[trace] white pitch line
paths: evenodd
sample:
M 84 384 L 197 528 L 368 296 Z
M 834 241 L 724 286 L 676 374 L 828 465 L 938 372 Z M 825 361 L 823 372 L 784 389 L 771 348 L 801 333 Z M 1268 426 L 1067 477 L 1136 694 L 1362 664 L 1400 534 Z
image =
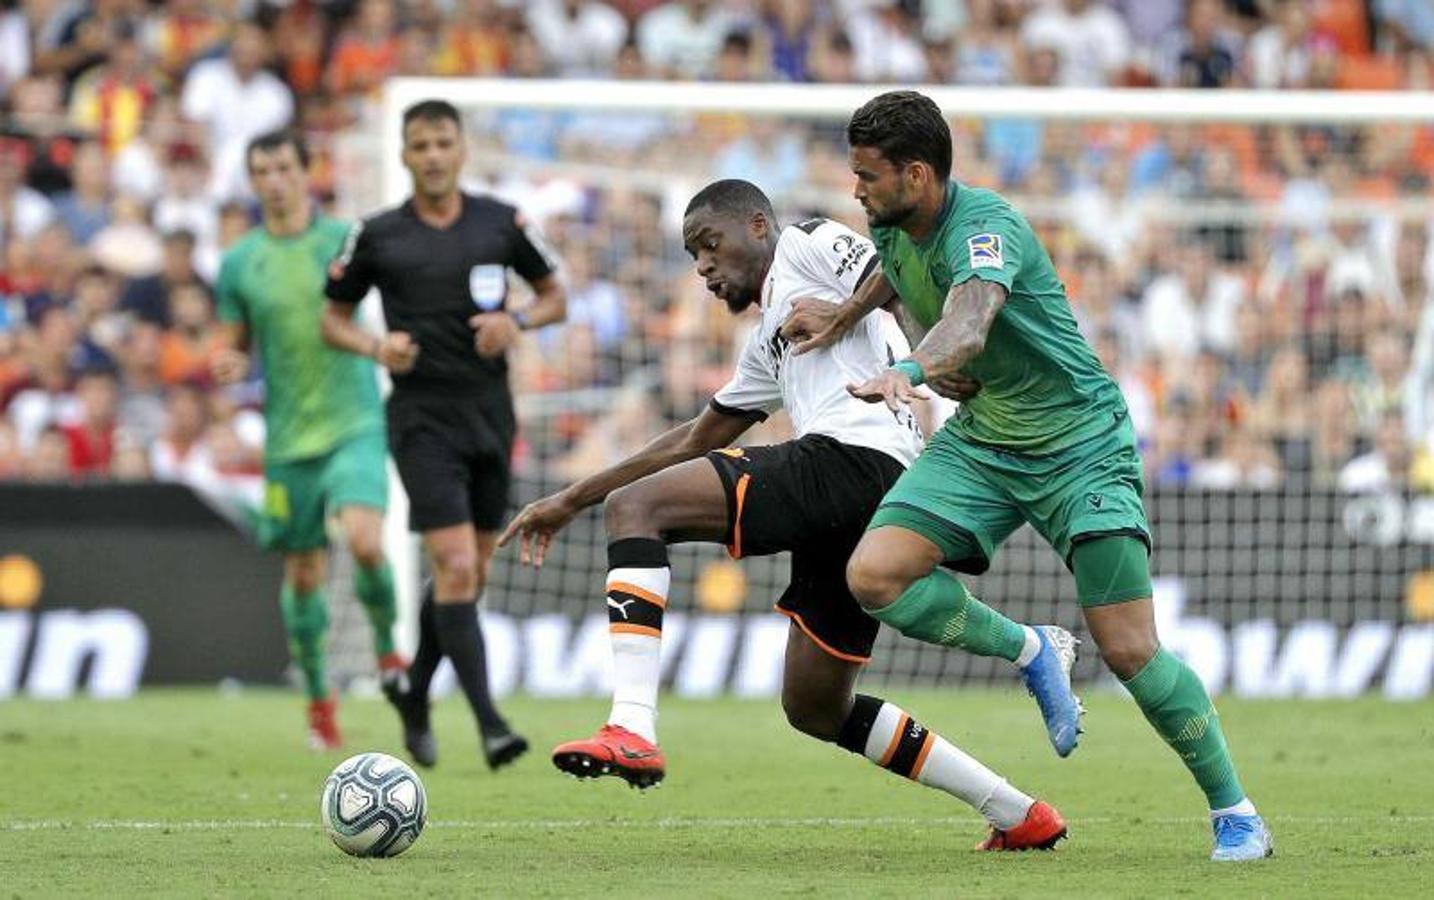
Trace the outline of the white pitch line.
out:
M 438 820 L 427 823 L 429 827 L 475 830 L 519 830 L 606 829 L 716 829 L 828 827 L 856 829 L 899 826 L 912 827 L 933 827 L 979 823 L 976 817 L 758 818 L 677 818 L 656 819 L 599 820 L 589 819 L 521 820 Z M 203 831 L 288 829 L 317 830 L 322 826 L 317 822 L 281 820 L 200 820 L 178 821 L 104 820 L 84 822 L 58 820 L 33 820 L 3 823 L 0 830 L 12 832 L 73 830 L 160 831 Z M 1270 821 L 1277 823 L 1334 825 L 1371 824 L 1418 824 L 1434 822 L 1434 815 L 1371 816 L 1270 816 Z M 1208 817 L 1139 818 L 1141 825 L 1171 826 L 1207 823 Z M 1119 820 L 1112 817 L 1085 817 L 1068 820 L 1073 825 L 1109 824 Z

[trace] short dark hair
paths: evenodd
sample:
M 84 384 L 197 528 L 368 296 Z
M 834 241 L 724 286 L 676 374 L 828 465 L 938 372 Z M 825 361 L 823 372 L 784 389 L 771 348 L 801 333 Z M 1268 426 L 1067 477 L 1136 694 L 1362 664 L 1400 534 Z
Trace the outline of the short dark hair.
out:
M 708 208 L 722 216 L 747 217 L 759 212 L 769 219 L 775 219 L 774 211 L 770 200 L 764 192 L 753 183 L 739 179 L 722 179 L 709 184 L 692 197 L 684 213 L 684 218 L 703 208 Z
M 915 161 L 924 162 L 930 165 L 939 179 L 946 180 L 950 175 L 952 164 L 952 141 L 949 127 L 940 109 L 930 98 L 915 91 L 902 90 L 884 93 L 867 102 L 853 114 L 847 127 L 847 139 L 851 146 L 875 147 L 886 159 L 899 166 Z
M 300 166 L 307 170 L 310 163 L 310 154 L 306 143 L 301 134 L 294 130 L 285 128 L 266 132 L 252 139 L 247 146 L 244 159 L 247 167 L 255 150 L 273 152 L 287 145 L 294 147 Z
M 462 130 L 462 120 L 459 111 L 452 103 L 440 99 L 432 98 L 419 101 L 411 105 L 404 110 L 402 120 L 402 127 L 405 131 L 407 126 L 414 121 L 421 120 L 432 122 L 447 120 L 451 121 Z

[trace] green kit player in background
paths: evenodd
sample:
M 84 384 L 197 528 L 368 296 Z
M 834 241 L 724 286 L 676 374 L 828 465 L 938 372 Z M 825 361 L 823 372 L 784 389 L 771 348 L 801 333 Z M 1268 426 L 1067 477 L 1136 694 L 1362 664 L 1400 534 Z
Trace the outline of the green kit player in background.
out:
M 216 356 L 212 373 L 221 384 L 243 380 L 250 368 L 246 348 L 257 344 L 265 388 L 265 491 L 259 534 L 264 547 L 284 553 L 284 580 L 279 602 L 294 661 L 302 670 L 309 702 L 310 745 L 321 750 L 342 745 L 325 670 L 325 642 L 329 618 L 324 591 L 328 516 L 336 515 L 355 561 L 354 590 L 373 628 L 380 673 L 386 689 L 399 689 L 407 661 L 395 652 L 393 633 L 396 610 L 394 577 L 382 550 L 382 521 L 387 502 L 386 438 L 383 414 L 372 361 L 326 347 L 319 331 L 327 267 L 343 246 L 349 226 L 319 213 L 309 195 L 308 154 L 301 137 L 285 131 L 256 137 L 245 152 L 248 170 L 264 219 L 224 255 L 217 284 L 218 314 L 224 325 L 225 349 Z
M 896 408 L 914 398 L 925 381 L 941 394 L 955 372 L 980 382 L 981 390 L 954 415 L 884 498 L 848 565 L 849 587 L 870 615 L 913 638 L 1007 658 L 1019 648 L 1019 633 L 1001 634 L 1000 622 L 972 633 L 969 593 L 943 566 L 978 574 L 987 568 L 999 543 L 1028 521 L 1072 570 L 1087 625 L 1106 663 L 1124 684 L 1156 731 L 1179 754 L 1210 802 L 1216 860 L 1259 859 L 1273 852 L 1270 834 L 1240 784 L 1214 707 L 1196 673 L 1158 643 L 1148 560 L 1151 538 L 1142 503 L 1142 466 L 1123 396 L 1080 333 L 1052 262 L 1025 219 L 999 195 L 949 180 L 953 150 L 949 129 L 936 103 L 913 91 L 882 93 L 854 113 L 847 128 L 856 197 L 865 207 L 886 278 L 869 280 L 841 307 L 802 301 L 783 326 L 787 337 L 807 337 L 796 353 L 830 344 L 870 310 L 896 296 L 927 333 L 911 356 L 850 391 L 857 397 Z

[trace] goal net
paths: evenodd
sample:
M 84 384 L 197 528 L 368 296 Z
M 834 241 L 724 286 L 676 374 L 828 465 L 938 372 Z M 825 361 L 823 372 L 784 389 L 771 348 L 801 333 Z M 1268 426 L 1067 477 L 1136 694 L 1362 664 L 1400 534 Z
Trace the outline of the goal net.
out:
M 1425 694 L 1434 665 L 1434 505 L 1420 493 L 1431 484 L 1428 393 L 1434 338 L 1428 310 L 1434 107 L 1419 95 L 931 88 L 953 125 L 955 178 L 1002 191 L 1031 220 L 1055 260 L 1085 334 L 1125 390 L 1143 447 L 1161 634 L 1215 688 L 1265 695 Z M 422 97 L 445 97 L 464 111 L 471 144 L 470 185 L 503 195 L 539 222 L 563 259 L 571 296 L 569 322 L 529 338 L 512 360 L 520 428 L 514 502 L 520 505 L 621 458 L 660 430 L 696 413 L 726 378 L 748 325 L 705 295 L 682 249 L 678 223 L 688 197 L 714 177 L 746 177 L 769 191 L 784 222 L 822 214 L 865 229 L 846 165 L 843 124 L 876 87 L 395 79 L 367 128 L 338 152 L 342 211 L 356 215 L 404 198 L 409 183 L 399 160 L 401 109 Z M 557 539 L 541 573 L 518 567 L 514 551 L 499 552 L 486 596 L 491 664 L 498 687 L 550 694 L 601 692 L 606 674 L 606 627 L 600 597 L 606 562 L 600 511 L 590 511 Z M 729 561 L 719 547 L 677 547 L 666 644 L 668 685 L 686 694 L 768 694 L 777 688 L 787 623 L 770 611 L 788 580 L 785 557 Z M 977 595 L 1015 619 L 1083 630 L 1072 579 L 1059 558 L 1027 527 L 1002 546 L 988 574 L 968 581 Z M 1011 666 L 883 633 L 865 679 L 899 685 L 1011 680 Z M 791 426 L 779 415 L 744 438 L 751 443 L 786 440 Z M 1104 671 L 1088 641 L 1075 675 L 1089 681 Z M 405 554 L 409 595 L 417 564 L 396 520 L 393 546 Z

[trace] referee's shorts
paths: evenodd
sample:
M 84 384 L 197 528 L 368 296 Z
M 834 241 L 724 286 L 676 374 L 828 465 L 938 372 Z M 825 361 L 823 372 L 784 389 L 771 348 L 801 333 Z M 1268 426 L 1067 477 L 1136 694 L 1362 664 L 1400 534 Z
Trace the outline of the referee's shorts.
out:
M 511 395 L 470 395 L 397 391 L 388 399 L 387 412 L 390 449 L 410 503 L 410 529 L 419 533 L 468 522 L 481 531 L 499 530 L 507 510 L 511 478 L 511 456 L 516 424 Z

